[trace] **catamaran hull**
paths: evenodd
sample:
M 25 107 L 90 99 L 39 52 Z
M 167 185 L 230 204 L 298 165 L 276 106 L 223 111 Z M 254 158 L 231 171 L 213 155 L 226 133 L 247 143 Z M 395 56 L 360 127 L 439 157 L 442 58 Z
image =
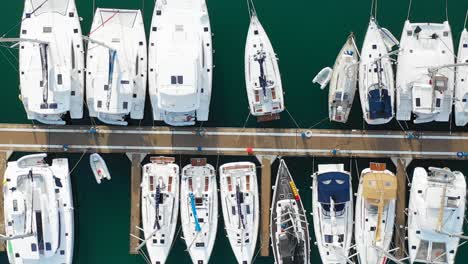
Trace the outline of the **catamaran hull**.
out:
M 465 126 L 468 122 L 468 65 L 458 66 L 456 69 L 455 99 L 455 124 L 458 126 Z M 457 64 L 468 64 L 468 33 L 467 29 L 464 29 L 461 35 L 460 40 L 459 48 L 458 49 Z

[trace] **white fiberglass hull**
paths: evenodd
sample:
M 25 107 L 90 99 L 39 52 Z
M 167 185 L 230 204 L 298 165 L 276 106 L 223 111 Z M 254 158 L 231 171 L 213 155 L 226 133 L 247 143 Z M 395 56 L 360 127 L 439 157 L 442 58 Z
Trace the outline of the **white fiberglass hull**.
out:
M 96 180 L 99 185 L 103 179 L 111 180 L 111 177 L 106 163 L 102 157 L 97 153 L 94 153 L 90 155 L 90 166 L 92 170 Z
M 27 41 L 20 41 L 19 58 L 20 85 L 21 97 L 28 119 L 47 124 L 66 124 L 61 118 L 69 112 L 72 119 L 81 119 L 83 115 L 84 75 L 85 74 L 83 42 L 80 23 L 74 0 L 54 1 L 32 0 L 26 0 L 21 25 L 20 38 Z
M 270 41 L 256 14 L 252 14 L 246 42 L 244 63 L 245 61 L 245 73 L 246 87 L 249 104 L 250 112 L 253 116 L 262 116 L 278 114 L 284 110 L 283 90 L 280 73 L 277 60 L 278 60 Z
M 149 92 L 154 120 L 163 121 L 167 124 L 174 126 L 185 126 L 194 125 L 196 121 L 208 121 L 212 87 L 213 56 L 211 27 L 205 0 L 175 0 L 169 1 L 157 0 L 155 6 L 152 21 L 149 42 Z
M 468 122 L 468 65 L 464 65 L 456 68 L 455 98 L 455 124 L 458 126 L 465 126 Z M 468 64 L 468 32 L 465 28 L 461 34 L 459 47 L 458 49 L 457 64 Z
M 452 103 L 455 77 L 454 68 L 445 67 L 437 70 L 439 66 L 454 64 L 453 43 L 450 25 L 447 21 L 441 24 L 431 23 L 411 23 L 406 20 L 401 39 L 399 52 L 396 81 L 397 91 L 397 119 L 407 121 L 411 120 L 413 113 L 416 117 L 413 123 L 425 123 L 434 121 L 441 122 L 448 122 L 452 109 Z M 434 81 L 433 77 L 446 78 L 446 82 L 443 89 L 436 89 L 435 86 L 439 81 Z
M 226 232 L 231 246 L 238 263 L 243 264 L 251 263 L 255 254 L 255 250 L 258 233 L 259 219 L 259 197 L 256 174 L 256 167 L 254 163 L 248 162 L 236 162 L 224 164 L 220 168 L 220 186 L 221 202 Z
M 192 161 L 192 165 L 188 165 L 183 168 L 182 172 L 180 196 L 181 198 L 181 218 L 183 234 L 187 247 L 193 263 L 198 264 L 207 264 L 210 258 L 216 237 L 218 220 L 218 197 L 215 170 L 212 165 L 206 164 L 206 160 L 200 159 L 196 159 L 196 161 Z
M 106 9 L 98 8 L 95 13 L 90 33 L 87 54 L 87 84 L 86 93 L 89 116 L 97 118 L 104 123 L 114 125 L 127 125 L 125 119 L 128 115 L 132 119 L 143 119 L 146 93 L 147 73 L 147 52 L 145 32 L 143 20 L 140 10 Z
M 174 159 L 161 157 L 143 166 L 143 175 L 141 187 L 142 189 L 142 221 L 147 250 L 151 263 L 165 263 L 171 249 L 175 235 L 179 210 L 179 166 L 173 163 Z
M 5 229 L 7 238 L 11 236 L 12 240 L 7 241 L 7 252 L 10 264 L 53 264 L 60 263 L 71 264 L 73 259 L 74 227 L 73 202 L 68 164 L 68 159 L 54 159 L 51 166 L 42 161 L 47 154 L 36 154 L 23 157 L 15 162 L 9 162 L 5 173 L 4 198 Z M 25 237 L 13 239 L 21 236 Z

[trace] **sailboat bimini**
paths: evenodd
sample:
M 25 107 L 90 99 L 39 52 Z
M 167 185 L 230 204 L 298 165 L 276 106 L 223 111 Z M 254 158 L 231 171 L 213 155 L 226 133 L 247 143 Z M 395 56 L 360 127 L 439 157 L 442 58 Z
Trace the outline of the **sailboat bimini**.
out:
M 44 161 L 46 154 L 35 154 L 22 157 L 14 162 L 9 162 L 5 174 L 5 179 L 3 187 L 5 224 L 6 236 L 0 236 L 0 240 L 6 240 L 6 246 L 10 264 L 29 263 L 58 263 L 71 264 L 73 257 L 74 231 L 73 203 L 68 163 L 68 159 L 53 159 L 51 166 Z
M 107 9 L 97 8 L 88 40 L 87 61 L 86 98 L 90 117 L 96 117 L 105 124 L 118 125 L 127 125 L 125 119 L 129 114 L 131 119 L 143 119 L 146 92 L 147 54 L 145 31 L 141 12 L 137 10 Z

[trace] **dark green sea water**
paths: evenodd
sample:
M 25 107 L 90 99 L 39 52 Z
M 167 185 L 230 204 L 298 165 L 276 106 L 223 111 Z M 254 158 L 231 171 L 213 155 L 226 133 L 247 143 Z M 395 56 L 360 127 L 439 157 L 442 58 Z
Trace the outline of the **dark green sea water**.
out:
M 322 67 L 333 65 L 336 56 L 350 31 L 356 32 L 358 47 L 362 44 L 369 17 L 370 0 L 329 0 L 325 1 L 309 0 L 291 0 L 286 2 L 269 0 L 255 0 L 257 12 L 278 54 L 284 89 L 286 107 L 291 115 L 301 127 L 356 129 L 363 127 L 358 96 L 348 124 L 331 124 L 327 119 L 327 91 L 322 91 L 310 81 Z M 112 174 L 112 182 L 97 185 L 88 166 L 88 154 L 79 162 L 81 154 L 64 155 L 70 158 L 70 166 L 75 168 L 72 173 L 75 210 L 75 248 L 74 263 L 95 264 L 145 263 L 141 257 L 129 255 L 130 178 L 130 163 L 124 154 L 104 155 Z M 214 35 L 215 63 L 213 92 L 209 122 L 203 126 L 243 126 L 248 114 L 248 105 L 245 92 L 243 59 L 245 39 L 249 21 L 246 2 L 242 0 L 207 0 Z M 0 48 L 0 66 L 2 82 L 2 113 L 0 123 L 29 123 L 18 95 L 17 52 Z M 348 170 L 352 167 L 355 189 L 357 185 L 355 160 L 330 158 L 288 158 L 286 160 L 299 188 L 305 205 L 310 212 L 311 205 L 310 175 L 319 163 L 345 163 Z M 399 37 L 407 14 L 408 0 L 380 0 L 378 10 L 378 22 Z M 445 19 L 445 0 L 414 0 L 410 20 L 441 22 Z M 147 29 L 149 28 L 154 4 L 152 0 L 96 0 L 96 7 L 143 9 Z M 5 1 L 0 11 L 0 32 L 6 32 L 19 22 L 22 12 L 23 0 Z M 448 11 L 456 48 L 468 5 L 467 0 L 449 0 Z M 234 258 L 223 228 L 223 222 L 219 221 L 216 243 L 210 263 L 234 263 Z M 93 16 L 93 0 L 76 0 L 84 34 L 88 34 Z M 462 161 L 431 161 L 417 160 L 408 169 L 410 176 L 415 166 L 446 166 L 468 174 L 468 165 Z M 190 259 L 179 234 L 167 263 L 189 263 Z M 257 124 L 251 117 L 246 126 L 283 127 L 296 127 L 294 120 L 284 113 L 281 120 L 266 124 Z M 210 156 L 208 161 L 214 165 L 240 160 L 257 161 L 252 157 L 222 157 Z M 410 128 L 424 130 L 449 130 L 450 124 L 431 124 L 415 126 L 408 124 Z M 461 247 L 458 253 L 457 263 L 468 263 L 468 247 Z M 363 126 L 368 129 L 400 129 L 394 120 L 390 125 L 378 127 Z M 312 263 L 320 263 L 317 249 L 312 245 Z M 359 170 L 365 168 L 370 160 L 362 158 L 356 162 Z M 189 162 L 189 156 L 177 156 L 177 161 L 183 166 Z M 274 259 L 258 257 L 254 263 L 272 263 Z M 152 125 L 150 111 L 141 125 Z M 19 28 L 15 27 L 7 36 L 18 36 Z M 7 263 L 6 254 L 0 254 L 0 264 Z M 14 160 L 26 153 L 15 153 L 10 159 Z M 85 119 L 72 124 L 89 124 L 89 120 Z M 387 163 L 390 168 L 395 169 L 389 160 L 379 160 Z M 65 156 L 62 154 L 50 154 L 51 158 Z M 276 174 L 277 162 L 272 168 Z M 452 128 L 461 131 L 467 128 Z M 313 237 L 312 225 L 310 230 Z

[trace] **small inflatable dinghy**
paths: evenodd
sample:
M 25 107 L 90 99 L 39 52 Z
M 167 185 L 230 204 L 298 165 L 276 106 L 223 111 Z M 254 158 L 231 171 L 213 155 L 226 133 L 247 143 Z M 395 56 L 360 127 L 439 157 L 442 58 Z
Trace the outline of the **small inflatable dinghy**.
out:
M 98 184 L 100 184 L 102 179 L 112 180 L 108 169 L 106 164 L 104 160 L 99 154 L 95 153 L 90 155 L 90 166 L 93 172 L 95 177 Z
M 330 67 L 325 67 L 327 68 L 323 68 L 315 77 L 312 82 L 320 84 L 320 88 L 323 90 L 328 84 L 331 78 L 333 71 Z

